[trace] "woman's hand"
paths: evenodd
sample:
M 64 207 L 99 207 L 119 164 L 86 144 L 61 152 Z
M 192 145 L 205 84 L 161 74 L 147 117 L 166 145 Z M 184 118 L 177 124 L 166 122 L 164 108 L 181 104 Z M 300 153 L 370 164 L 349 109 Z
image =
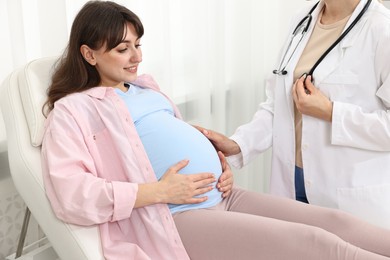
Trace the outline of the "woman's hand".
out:
M 158 182 L 152 183 L 139 184 L 138 189 L 137 198 L 134 207 L 136 208 L 159 203 L 182 204 L 194 204 L 203 202 L 207 200 L 208 196 L 195 197 L 203 194 L 213 189 L 213 183 L 217 182 L 214 175 L 210 173 L 184 174 L 177 173 L 183 168 L 187 166 L 189 162 L 188 160 L 183 160 L 169 168 Z
M 222 197 L 225 198 L 229 196 L 233 187 L 234 177 L 233 179 L 233 174 L 227 162 L 225 157 L 222 152 L 218 152 L 218 155 L 220 159 L 222 167 L 223 172 L 218 181 L 217 186 L 218 190 L 222 193 Z
M 296 106 L 298 110 L 303 114 L 307 115 L 331 122 L 332 120 L 332 115 L 333 105 L 331 101 L 317 88 L 312 84 L 310 75 L 308 76 L 304 75 L 296 81 L 293 87 L 292 92 L 293 98 Z
M 202 127 L 193 125 L 196 128 L 208 138 L 212 143 L 216 149 L 217 151 L 221 151 L 225 156 L 229 156 L 237 154 L 241 152 L 240 148 L 236 142 L 230 139 L 224 135 L 220 133 L 214 131 L 208 130 Z
M 160 186 L 157 191 L 162 203 L 181 204 L 192 204 L 199 203 L 203 202 L 207 200 L 207 196 L 195 197 L 203 194 L 213 189 L 213 183 L 217 181 L 214 175 L 210 173 L 184 174 L 179 174 L 178 171 L 188 165 L 189 161 L 187 160 L 183 160 L 168 169 L 166 173 L 162 177 L 159 182 Z

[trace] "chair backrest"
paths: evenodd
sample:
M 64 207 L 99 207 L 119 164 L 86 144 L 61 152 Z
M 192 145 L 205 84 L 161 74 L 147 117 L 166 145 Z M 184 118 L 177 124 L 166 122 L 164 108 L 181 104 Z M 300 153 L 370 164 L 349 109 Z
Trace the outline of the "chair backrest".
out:
M 57 57 L 37 59 L 10 74 L 3 83 L 1 87 L 0 102 L 6 128 L 8 155 L 11 174 L 15 187 L 61 259 L 91 259 L 95 260 L 104 259 L 101 248 L 99 232 L 97 226 L 84 227 L 67 224 L 57 219 L 52 210 L 44 189 L 41 168 L 40 146 L 42 141 L 44 117 L 41 113 L 41 109 L 46 97 L 46 90 L 49 85 L 52 69 Z

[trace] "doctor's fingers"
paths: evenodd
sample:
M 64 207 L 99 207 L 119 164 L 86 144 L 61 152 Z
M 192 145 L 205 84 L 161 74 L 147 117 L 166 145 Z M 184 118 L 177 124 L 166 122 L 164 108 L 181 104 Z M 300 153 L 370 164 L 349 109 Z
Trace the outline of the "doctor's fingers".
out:
M 218 151 L 218 143 L 222 142 L 224 138 L 222 137 L 225 137 L 221 134 L 205 128 L 195 125 L 192 126 L 194 127 L 198 130 L 212 142 L 217 148 Z
M 304 87 L 305 85 L 306 91 L 307 89 L 309 93 L 306 94 L 310 94 L 313 93 L 318 90 L 317 89 L 312 82 L 312 76 L 310 75 L 308 75 L 305 80 L 304 83 Z
M 303 97 L 307 97 L 310 93 L 311 94 L 312 86 L 314 87 L 311 82 L 311 80 L 310 82 L 311 76 L 307 76 L 305 74 L 298 79 L 297 80 L 295 84 L 295 91 L 297 95 L 297 98 L 300 99 Z M 312 85 L 310 86 L 310 90 L 307 85 L 307 83 Z M 308 78 L 310 77 L 310 79 Z
M 211 142 L 217 151 L 221 151 L 225 154 L 229 154 L 229 148 L 231 141 L 229 138 L 222 134 L 221 133 L 210 130 L 206 130 L 202 132 Z
M 205 134 L 206 132 L 206 135 L 208 130 L 206 128 L 196 125 L 192 125 L 192 126 L 202 133 Z

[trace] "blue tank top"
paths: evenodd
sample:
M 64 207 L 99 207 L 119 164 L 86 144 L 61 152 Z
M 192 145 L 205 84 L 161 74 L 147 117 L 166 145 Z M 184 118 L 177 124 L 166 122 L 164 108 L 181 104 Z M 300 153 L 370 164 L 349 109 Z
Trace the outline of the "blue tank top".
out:
M 153 90 L 132 85 L 130 85 L 129 90 L 125 93 L 116 88 L 116 93 L 124 100 L 129 110 L 134 122 L 137 131 L 144 146 L 157 178 L 160 179 L 167 170 L 170 167 L 184 159 L 189 159 L 189 164 L 178 173 L 187 174 L 205 172 L 209 172 L 214 174 L 217 180 L 222 173 L 221 164 L 217 153 L 214 147 L 206 137 L 196 129 L 189 124 L 175 117 L 173 109 L 169 101 L 160 93 Z M 192 209 L 207 208 L 215 205 L 221 201 L 221 194 L 214 185 L 214 189 L 203 195 L 208 196 L 208 201 L 197 204 L 168 205 L 172 213 Z

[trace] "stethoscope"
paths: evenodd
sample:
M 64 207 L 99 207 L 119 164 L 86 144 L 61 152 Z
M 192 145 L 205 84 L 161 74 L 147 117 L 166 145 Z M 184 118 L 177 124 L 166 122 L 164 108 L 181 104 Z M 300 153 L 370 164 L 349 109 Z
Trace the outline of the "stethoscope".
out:
M 273 73 L 279 75 L 286 75 L 287 73 L 286 68 L 297 48 L 306 34 L 312 20 L 312 13 L 318 5 L 320 1 L 319 0 L 312 8 L 309 12 L 298 24 L 295 28 L 286 50 L 283 56 L 278 69 L 273 70 Z M 306 75 L 313 75 L 314 71 L 317 67 L 335 46 L 344 38 L 357 23 L 363 15 L 367 10 L 372 1 L 373 0 L 368 0 L 367 2 L 359 14 L 349 26 L 339 37 L 322 55 L 316 62 L 310 70 Z M 292 43 L 296 37 L 299 33 L 301 35 L 294 49 L 287 60 L 286 59 L 287 54 L 291 51 Z

